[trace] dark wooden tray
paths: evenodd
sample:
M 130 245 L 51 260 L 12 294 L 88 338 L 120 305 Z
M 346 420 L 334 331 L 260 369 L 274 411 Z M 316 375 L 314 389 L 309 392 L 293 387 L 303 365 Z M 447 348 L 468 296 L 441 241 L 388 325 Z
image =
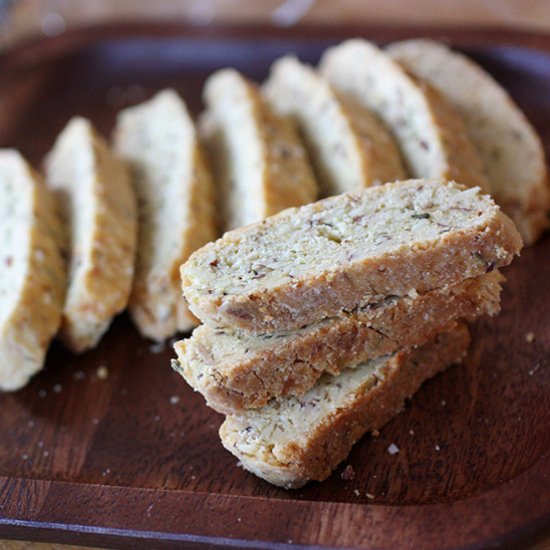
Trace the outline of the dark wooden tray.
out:
M 394 548 L 476 548 L 499 544 L 519 547 L 548 528 L 550 519 L 550 240 L 547 236 L 505 271 L 508 279 L 500 317 L 479 322 L 474 329 L 474 340 L 465 366 L 449 371 L 424 385 L 406 412 L 389 424 L 378 438 L 364 437 L 345 462 L 355 467 L 356 479 L 343 481 L 340 468 L 330 479 L 290 493 L 270 486 L 239 468 L 235 459 L 221 447 L 216 433 L 222 417 L 209 410 L 170 368 L 171 349 L 160 349 L 139 337 L 125 316 L 118 319 L 96 351 L 75 358 L 56 345 L 51 350 L 45 371 L 20 393 L 0 396 L 0 537 L 42 540 L 133 548 L 166 546 L 211 545 L 282 548 L 286 545 Z M 106 135 L 110 132 L 117 109 L 169 85 L 180 91 L 195 112 L 200 108 L 200 89 L 207 74 L 220 67 L 232 65 L 254 78 L 263 79 L 273 58 L 292 50 L 305 60 L 315 63 L 324 47 L 343 38 L 360 35 L 383 42 L 409 36 L 426 35 L 444 37 L 480 61 L 510 90 L 542 135 L 550 153 L 550 37 L 507 32 L 370 28 L 322 28 L 268 29 L 153 27 L 120 26 L 74 30 L 54 39 L 33 41 L 0 55 L 0 146 L 16 146 L 37 165 L 68 118 L 77 113 L 91 118 Z M 108 379 L 97 378 L 97 368 L 107 366 Z M 400 453 L 392 456 L 386 450 L 394 442 Z M 528 332 L 534 332 L 535 342 L 526 342 Z

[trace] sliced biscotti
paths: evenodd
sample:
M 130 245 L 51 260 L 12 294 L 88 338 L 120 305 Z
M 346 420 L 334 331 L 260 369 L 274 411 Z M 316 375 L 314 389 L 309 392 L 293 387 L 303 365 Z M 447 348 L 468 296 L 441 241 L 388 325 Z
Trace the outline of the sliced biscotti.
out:
M 335 374 L 363 362 L 413 346 L 421 345 L 438 333 L 455 327 L 459 319 L 472 319 L 484 314 L 494 315 L 499 312 L 502 275 L 497 270 L 446 288 L 438 289 L 413 297 L 391 297 L 378 304 L 373 304 L 347 313 L 345 317 L 328 320 L 296 330 L 254 337 L 240 331 L 216 330 L 204 325 L 195 330 L 191 338 L 176 343 L 174 347 L 178 357 L 173 366 L 193 388 L 203 394 L 209 406 L 222 413 L 229 414 L 244 408 L 256 408 L 266 405 L 270 399 L 302 394 L 311 388 L 324 372 Z
M 375 112 L 392 132 L 398 143 L 411 176 L 419 178 L 439 178 L 456 181 L 471 186 L 478 186 L 488 193 L 489 187 L 482 163 L 470 141 L 463 121 L 454 109 L 435 88 L 408 72 L 373 44 L 364 40 L 354 39 L 328 49 L 323 56 L 320 65 L 320 71 L 336 88 L 349 95 Z
M 355 442 L 368 432 L 379 429 L 403 409 L 405 400 L 413 395 L 425 380 L 433 376 L 446 367 L 463 359 L 469 342 L 469 334 L 465 325 L 460 325 L 454 332 L 441 334 L 432 341 L 419 348 L 406 350 L 365 363 L 354 369 L 349 369 L 336 377 L 326 373 L 312 389 L 302 396 L 272 402 L 265 407 L 228 416 L 220 429 L 220 435 L 224 446 L 239 459 L 245 469 L 275 485 L 287 488 L 297 488 L 312 480 L 323 481 L 348 454 Z
M 179 267 L 191 253 L 216 237 L 215 203 L 213 183 L 201 151 L 196 129 L 183 101 L 174 90 L 164 90 L 145 103 L 124 110 L 118 115 L 114 138 L 116 151 L 129 163 L 138 200 L 140 225 L 135 277 L 129 307 L 131 315 L 142 335 L 161 342 L 179 331 L 188 331 L 197 324 L 195 317 L 190 313 L 181 297 Z
M 492 77 L 473 61 L 438 42 L 424 39 L 407 41 L 391 44 L 386 50 L 391 57 L 436 87 L 457 110 L 465 122 L 470 138 L 485 165 L 489 178 L 491 194 L 509 216 L 514 220 L 527 244 L 531 244 L 548 224 L 547 212 L 550 208 L 550 195 L 545 157 L 540 138 L 525 116 L 509 95 Z
M 323 197 L 361 189 L 374 184 L 404 179 L 406 175 L 398 148 L 392 136 L 376 115 L 350 97 L 338 92 L 311 67 L 300 63 L 295 57 L 287 56 L 276 61 L 271 68 L 270 76 L 263 88 L 263 92 L 272 106 L 283 115 L 291 116 L 296 122 L 309 151 Z
M 133 277 L 137 227 L 136 204 L 128 173 L 124 164 L 113 155 L 105 142 L 96 132 L 88 120 L 78 117 L 71 120 L 58 137 L 52 150 L 45 159 L 47 185 L 55 192 L 68 232 L 69 281 L 60 335 L 63 342 L 74 352 L 78 353 L 94 347 L 107 329 L 113 317 L 126 307 Z
M 359 193 L 338 195 L 297 209 L 290 209 L 264 221 L 229 233 L 193 254 L 181 269 L 184 294 L 192 311 L 208 325 L 243 329 L 257 334 L 297 329 L 370 303 L 378 303 L 391 295 L 401 296 L 424 292 L 476 276 L 509 263 L 521 248 L 521 239 L 513 223 L 490 198 L 475 188 L 468 189 L 456 183 L 431 180 L 409 180 L 366 189 Z
M 224 221 L 224 229 L 231 229 L 255 222 L 289 207 L 313 202 L 317 196 L 317 186 L 302 143 L 295 127 L 290 119 L 277 115 L 262 97 L 257 86 L 232 69 L 224 69 L 213 74 L 206 82 L 203 95 L 207 109 L 200 121 L 201 132 L 211 158 L 216 182 L 220 187 L 220 205 Z
M 59 328 L 65 292 L 66 272 L 61 253 L 63 234 L 60 220 L 52 197 L 38 176 L 15 150 L 0 150 L 0 380 L 0 390 L 13 391 L 23 387 L 32 375 L 42 368 L 49 343 Z

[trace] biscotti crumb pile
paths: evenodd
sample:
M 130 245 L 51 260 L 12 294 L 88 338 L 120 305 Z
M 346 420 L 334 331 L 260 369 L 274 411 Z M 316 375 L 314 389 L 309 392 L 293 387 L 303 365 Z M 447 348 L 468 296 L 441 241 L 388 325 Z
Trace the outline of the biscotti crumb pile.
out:
M 223 445 L 239 458 L 244 467 L 270 482 L 286 488 L 298 487 L 310 480 L 323 480 L 346 457 L 354 443 L 366 432 L 378 429 L 402 409 L 404 402 L 428 378 L 464 357 L 469 339 L 465 321 L 499 313 L 501 284 L 500 268 L 509 264 L 522 247 L 521 238 L 512 221 L 478 188 L 469 188 L 453 182 L 421 179 L 397 182 L 341 195 L 286 211 L 262 221 L 230 232 L 194 253 L 181 268 L 184 293 L 191 311 L 205 323 L 189 338 L 174 345 L 179 359 L 172 364 L 194 389 L 202 393 L 210 406 L 227 416 L 220 430 Z

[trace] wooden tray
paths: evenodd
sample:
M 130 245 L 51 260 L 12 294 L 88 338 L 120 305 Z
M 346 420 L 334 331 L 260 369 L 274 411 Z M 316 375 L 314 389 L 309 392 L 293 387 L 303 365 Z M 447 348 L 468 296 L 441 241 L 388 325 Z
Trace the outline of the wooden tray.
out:
M 454 368 L 424 385 L 407 411 L 388 425 L 378 438 L 364 437 L 345 462 L 355 467 L 356 479 L 343 481 L 340 468 L 329 480 L 289 492 L 274 488 L 242 470 L 221 445 L 216 432 L 221 420 L 170 368 L 171 349 L 154 346 L 139 337 L 125 316 L 118 319 L 96 351 L 75 358 L 56 345 L 50 352 L 46 370 L 17 394 L 0 396 L 0 537 L 31 539 L 133 548 L 204 545 L 282 548 L 286 545 L 394 548 L 477 548 L 500 543 L 518 548 L 550 525 L 550 238 L 546 237 L 504 272 L 508 279 L 500 317 L 477 323 L 469 356 L 464 367 Z M 507 32 L 345 28 L 247 29 L 120 26 L 74 30 L 54 39 L 32 41 L 0 56 L 0 146 L 16 146 L 37 165 L 68 118 L 77 113 L 89 117 L 108 135 L 117 109 L 169 85 L 178 89 L 196 112 L 200 106 L 200 90 L 205 77 L 218 67 L 233 65 L 254 78 L 263 79 L 273 58 L 292 50 L 305 60 L 315 63 L 324 47 L 345 37 L 360 35 L 384 42 L 409 36 L 429 35 L 446 38 L 484 64 L 510 91 L 540 131 L 550 153 L 550 37 Z M 107 380 L 97 377 L 98 367 L 108 367 Z M 394 456 L 386 451 L 392 442 L 401 450 Z M 531 344 L 525 340 L 529 331 L 536 336 Z

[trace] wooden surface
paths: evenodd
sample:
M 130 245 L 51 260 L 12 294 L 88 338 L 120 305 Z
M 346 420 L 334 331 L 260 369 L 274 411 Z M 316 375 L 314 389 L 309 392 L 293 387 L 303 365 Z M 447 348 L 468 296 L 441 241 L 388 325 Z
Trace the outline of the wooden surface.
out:
M 347 461 L 329 480 L 289 492 L 277 489 L 243 471 L 221 445 L 216 434 L 222 417 L 206 408 L 201 397 L 193 393 L 169 367 L 171 349 L 161 349 L 140 338 L 124 316 L 118 320 L 97 349 L 77 359 L 55 345 L 48 358 L 47 369 L 20 393 L 0 396 L 0 537 L 134 548 L 199 544 L 271 544 L 334 545 L 386 548 L 452 548 L 497 541 L 519 549 L 550 527 L 550 240 L 548 236 L 504 272 L 508 279 L 500 317 L 477 323 L 467 363 L 425 384 L 406 412 L 389 424 L 377 438 L 366 437 L 355 447 Z M 205 35 L 176 26 L 159 28 L 148 27 L 96 29 L 69 32 L 49 42 L 30 43 L 0 58 L 0 146 L 16 146 L 37 165 L 68 118 L 77 113 L 91 118 L 108 135 L 117 110 L 169 85 L 179 90 L 196 113 L 200 106 L 200 89 L 206 75 L 221 66 L 232 65 L 261 80 L 272 59 L 293 50 L 304 60 L 315 62 L 327 44 L 358 33 L 381 41 L 429 32 L 408 29 L 215 29 Z M 431 32 L 449 38 L 485 65 L 512 93 L 541 132 L 548 152 L 550 148 L 550 38 L 531 34 L 468 31 Z M 345 482 L 339 475 L 347 463 L 354 467 L 356 478 Z M 538 51 L 497 44 L 504 43 L 537 47 Z M 108 367 L 107 379 L 96 375 L 100 366 Z M 386 451 L 392 442 L 401 450 L 394 456 Z M 530 331 L 536 336 L 531 344 L 525 340 Z
M 82 546 L 70 545 L 66 545 L 55 543 L 43 543 L 31 541 L 0 540 L 0 550 L 73 550 L 77 549 L 79 550 L 83 548 Z
M 457 0 L 447 2 L 438 0 L 334 0 L 157 0 L 153 3 L 149 0 L 17 0 L 13 5 L 4 34 L 0 34 L 0 43 L 12 43 L 27 36 L 36 34 L 55 35 L 67 29 L 83 24 L 101 24 L 124 21 L 134 21 L 179 22 L 198 26 L 234 23 L 251 25 L 264 24 L 279 26 L 290 26 L 302 23 L 312 23 L 330 25 L 353 24 L 420 25 L 485 26 L 518 29 L 550 30 L 550 2 L 543 0 Z

